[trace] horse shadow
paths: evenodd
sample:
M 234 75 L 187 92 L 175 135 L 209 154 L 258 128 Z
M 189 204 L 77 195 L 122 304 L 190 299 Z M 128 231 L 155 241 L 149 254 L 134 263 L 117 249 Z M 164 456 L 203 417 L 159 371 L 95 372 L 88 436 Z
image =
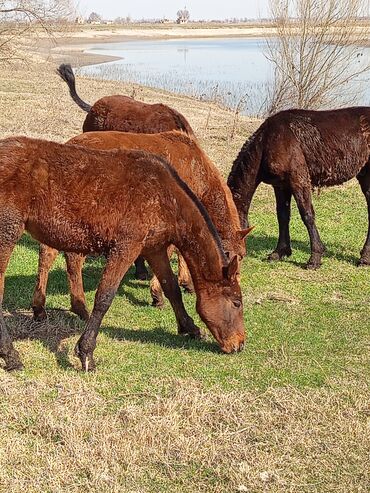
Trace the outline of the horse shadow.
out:
M 54 354 L 55 359 L 59 367 L 65 370 L 77 368 L 70 360 L 70 352 L 66 344 L 62 344 L 65 340 L 81 334 L 85 324 L 75 315 L 67 311 L 54 309 L 48 311 L 48 319 L 42 322 L 33 321 L 31 314 L 21 310 L 5 313 L 4 316 L 12 341 L 20 341 L 24 340 L 39 341 L 49 351 Z M 196 340 L 167 331 L 160 327 L 156 327 L 150 330 L 107 327 L 103 325 L 99 332 L 112 340 L 126 342 L 124 341 L 138 342 L 142 344 L 152 344 L 174 350 L 180 349 L 197 351 L 203 353 L 219 353 L 220 351 L 216 343 L 208 339 Z
M 25 275 L 21 274 L 7 275 L 5 279 L 4 303 L 4 308 L 11 310 L 18 308 L 28 309 L 31 305 L 33 292 L 35 287 L 36 279 L 36 271 L 35 274 L 29 274 Z M 149 281 L 139 281 L 134 278 L 134 269 L 132 266 L 122 280 L 116 295 L 124 296 L 133 304 L 140 306 L 148 306 L 149 300 Z M 46 298 L 46 305 L 48 295 L 56 294 L 61 295 L 68 295 L 69 291 L 66 274 L 66 270 L 62 268 L 59 268 L 50 270 L 49 274 Z M 103 266 L 95 262 L 89 263 L 88 260 L 83 269 L 83 281 L 85 293 L 96 291 L 102 274 Z M 127 288 L 133 288 L 146 289 L 148 292 L 148 296 L 146 300 L 135 296 L 132 290 Z
M 278 238 L 270 235 L 264 235 L 254 234 L 247 238 L 247 256 L 254 258 L 262 258 L 267 261 L 267 255 L 273 251 L 277 244 Z M 339 250 L 340 245 L 329 242 L 325 242 L 325 251 L 323 257 L 330 258 L 350 263 L 356 265 L 360 257 L 350 254 L 345 254 Z M 297 250 L 305 254 L 309 257 L 311 253 L 309 238 L 306 242 L 292 239 L 291 242 L 292 251 Z M 288 258 L 284 261 L 300 267 L 304 267 L 305 263 L 292 260 Z

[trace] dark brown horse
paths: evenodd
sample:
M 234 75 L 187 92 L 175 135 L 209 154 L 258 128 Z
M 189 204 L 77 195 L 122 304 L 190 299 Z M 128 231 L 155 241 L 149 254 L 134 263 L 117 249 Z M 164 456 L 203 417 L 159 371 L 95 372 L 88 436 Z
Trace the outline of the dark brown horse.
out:
M 83 125 L 83 132 L 100 131 L 114 131 L 144 133 L 148 134 L 176 130 L 182 131 L 189 135 L 194 135 L 192 128 L 184 116 L 172 108 L 163 104 L 149 104 L 138 101 L 130 97 L 119 95 L 107 96 L 100 99 L 92 106 L 82 100 L 78 95 L 76 91 L 75 78 L 71 65 L 67 64 L 61 64 L 57 71 L 60 76 L 68 85 L 70 94 L 73 100 L 80 108 L 88 113 Z M 135 277 L 143 280 L 149 276 L 143 260 L 140 256 L 135 262 L 136 269 Z
M 141 102 L 127 96 L 117 95 L 103 97 L 96 102 L 92 106 L 82 100 L 77 94 L 75 84 L 75 77 L 72 69 L 69 64 L 61 64 L 57 71 L 61 77 L 68 85 L 71 97 L 80 108 L 88 113 L 83 126 L 83 132 L 98 131 L 113 131 L 144 133 L 155 133 L 176 130 L 182 131 L 189 135 L 193 135 L 193 131 L 190 125 L 184 116 L 169 106 L 162 104 L 150 104 Z
M 279 237 L 277 247 L 269 256 L 269 260 L 278 260 L 291 255 L 291 249 L 289 229 L 291 196 L 294 196 L 302 219 L 309 233 L 311 245 L 311 255 L 306 268 L 317 269 L 321 264 L 324 247 L 315 224 L 315 217 L 311 195 L 311 188 L 338 185 L 356 176 L 367 201 L 369 220 L 369 227 L 366 240 L 362 250 L 359 265 L 370 265 L 370 161 L 365 128 L 370 120 L 370 107 L 355 107 L 329 111 L 290 110 L 281 112 L 268 118 L 245 144 L 234 162 L 228 181 L 243 227 L 248 224 L 248 213 L 251 201 L 257 186 L 262 182 L 270 184 L 274 187 L 279 228 Z
M 189 188 L 164 159 L 141 151 L 103 151 L 27 138 L 20 137 L 0 140 L 0 307 L 3 297 L 5 271 L 14 246 L 25 229 L 37 240 L 59 250 L 85 254 L 105 254 L 107 261 L 95 298 L 94 308 L 85 329 L 76 346 L 76 351 L 85 370 L 94 369 L 93 353 L 100 324 L 113 299 L 122 278 L 134 259 L 141 253 L 145 255 L 167 294 L 179 289 L 170 267 L 167 252 L 168 244 L 175 244 L 185 258 L 193 279 L 197 297 L 197 311 L 225 353 L 239 351 L 244 345 L 244 327 L 241 290 L 238 278 L 238 259 L 236 255 L 229 263 L 224 254 L 219 236 L 204 207 Z M 13 346 L 0 309 L 0 354 L 9 370 L 21 367 L 19 356 Z M 186 319 L 182 330 L 187 330 Z M 176 313 L 179 306 L 173 306 Z
M 91 132 L 83 134 L 71 139 L 67 144 L 75 144 L 98 149 L 141 149 L 168 159 L 173 167 L 179 175 L 190 187 L 206 208 L 220 236 L 224 250 L 229 258 L 233 258 L 237 254 L 240 260 L 246 254 L 244 238 L 249 230 L 241 231 L 239 217 L 229 189 L 218 171 L 194 139 L 179 131 L 172 131 L 156 134 L 137 134 L 118 132 Z M 84 259 L 75 254 L 66 253 L 67 273 L 71 294 L 71 301 L 72 311 L 78 314 L 82 319 L 88 319 L 88 313 L 84 294 L 81 269 Z M 40 320 L 46 318 L 45 305 L 48 272 L 59 251 L 43 246 L 40 250 L 38 278 L 32 303 L 35 319 Z M 192 286 L 191 277 L 184 261 L 180 255 L 179 270 L 179 284 L 188 288 Z M 151 282 L 151 289 L 154 306 L 163 306 L 163 297 L 161 287 L 155 275 Z

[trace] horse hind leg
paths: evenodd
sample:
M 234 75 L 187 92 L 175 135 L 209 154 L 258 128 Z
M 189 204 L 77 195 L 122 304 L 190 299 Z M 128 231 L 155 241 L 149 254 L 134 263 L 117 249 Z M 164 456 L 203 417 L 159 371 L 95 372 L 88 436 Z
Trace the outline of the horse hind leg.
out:
M 67 277 L 70 291 L 71 303 L 71 311 L 79 316 L 83 320 L 87 321 L 89 318 L 89 313 L 86 305 L 86 301 L 83 284 L 82 273 L 82 268 L 85 261 L 85 256 L 83 255 L 72 253 L 65 253 L 65 257 L 67 268 Z
M 149 273 L 145 265 L 144 257 L 140 256 L 135 260 L 135 278 L 139 280 L 148 280 L 149 278 Z
M 277 260 L 282 260 L 283 258 L 292 254 L 290 239 L 289 227 L 291 208 L 291 198 L 292 194 L 291 189 L 274 187 L 274 189 L 276 200 L 276 209 L 279 227 L 279 236 L 277 245 L 274 251 L 268 256 L 268 260 L 274 261 Z
M 177 252 L 178 260 L 178 281 L 179 285 L 185 290 L 183 291 L 193 294 L 195 293 L 195 291 L 193 283 L 190 272 L 185 261 L 185 260 L 178 250 Z
M 311 255 L 306 267 L 309 269 L 315 269 L 320 268 L 322 256 L 325 250 L 315 223 L 315 212 L 312 203 L 312 199 L 309 176 L 303 177 L 300 175 L 299 181 L 297 180 L 291 185 L 292 191 L 298 207 L 302 219 L 308 231 L 310 239 L 311 249 Z
M 366 266 L 370 265 L 370 164 L 368 163 L 364 170 L 357 176 L 359 182 L 363 193 L 364 193 L 367 202 L 368 214 L 368 230 L 366 239 L 362 250 L 360 259 L 358 263 L 359 266 Z
M 40 243 L 39 250 L 38 274 L 34 291 L 32 303 L 33 317 L 35 321 L 44 321 L 47 317 L 45 308 L 46 296 L 46 291 L 49 272 L 59 252 L 57 250 Z
M 0 356 L 5 362 L 5 369 L 9 371 L 12 370 L 21 369 L 23 366 L 18 353 L 15 349 L 7 329 L 3 315 L 2 306 L 4 292 L 5 272 L 15 245 L 22 234 L 24 229 L 24 225 L 22 221 L 17 218 L 17 214 L 6 214 L 4 210 L 3 210 L 0 216 Z
M 154 252 L 150 252 L 146 257 L 154 273 L 157 277 L 163 289 L 165 295 L 169 300 L 174 311 L 176 318 L 178 329 L 178 334 L 187 335 L 194 338 L 201 338 L 201 333 L 199 328 L 194 323 L 193 319 L 188 314 L 185 309 L 182 299 L 181 291 L 179 287 L 178 282 L 171 269 L 167 252 L 164 250 Z

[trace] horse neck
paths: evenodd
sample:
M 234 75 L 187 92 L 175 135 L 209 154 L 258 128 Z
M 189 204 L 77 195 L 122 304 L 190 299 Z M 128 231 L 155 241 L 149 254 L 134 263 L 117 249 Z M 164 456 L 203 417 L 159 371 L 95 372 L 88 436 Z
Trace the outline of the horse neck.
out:
M 224 183 L 221 176 L 216 176 L 214 183 L 210 180 L 210 186 L 205 194 L 202 198 L 202 201 L 211 215 L 218 232 L 222 240 L 223 244 L 225 250 L 235 250 L 240 239 L 237 235 L 237 233 L 241 228 L 238 213 L 229 188 Z
M 179 203 L 178 218 L 181 226 L 177 225 L 177 238 L 174 242 L 185 259 L 191 274 L 195 287 L 200 288 L 211 281 L 215 282 L 221 280 L 222 276 L 222 269 L 226 262 L 226 258 L 222 248 L 221 241 L 215 228 L 209 217 L 205 218 L 201 211 L 190 197 L 183 196 L 183 200 Z
M 262 155 L 262 141 L 265 125 L 263 124 L 244 144 L 233 164 L 227 183 L 232 192 L 234 201 L 237 201 L 239 196 L 246 192 L 247 184 L 253 183 L 260 167 Z

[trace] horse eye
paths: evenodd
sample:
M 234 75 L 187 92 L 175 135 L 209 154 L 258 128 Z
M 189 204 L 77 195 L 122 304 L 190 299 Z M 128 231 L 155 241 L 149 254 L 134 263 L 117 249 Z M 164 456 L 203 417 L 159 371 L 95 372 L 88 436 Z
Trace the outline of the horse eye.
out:
M 240 300 L 233 300 L 233 304 L 236 308 L 240 308 L 242 303 Z

